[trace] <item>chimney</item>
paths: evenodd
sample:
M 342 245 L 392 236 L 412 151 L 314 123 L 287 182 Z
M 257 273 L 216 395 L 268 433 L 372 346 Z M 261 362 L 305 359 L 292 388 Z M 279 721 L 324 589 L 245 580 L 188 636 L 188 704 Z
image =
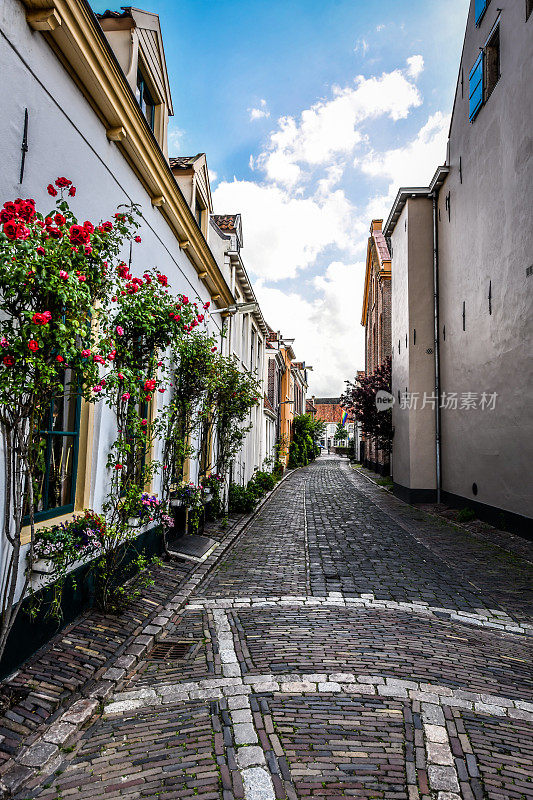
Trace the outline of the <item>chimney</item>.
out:
M 370 232 L 371 234 L 376 231 L 381 231 L 382 229 L 383 220 L 381 219 L 375 219 L 371 221 Z

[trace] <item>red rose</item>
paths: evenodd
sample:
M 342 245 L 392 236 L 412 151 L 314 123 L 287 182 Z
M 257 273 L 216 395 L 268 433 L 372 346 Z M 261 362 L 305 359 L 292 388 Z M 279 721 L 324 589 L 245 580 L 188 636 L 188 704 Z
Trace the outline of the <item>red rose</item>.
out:
M 40 255 L 44 255 L 46 251 L 44 250 L 46 249 L 41 246 L 40 246 L 36 248 L 36 252 Z
M 189 301 L 187 296 L 182 296 L 182 302 L 184 305 L 188 304 Z
M 85 221 L 83 225 L 83 226 L 91 235 L 94 231 L 94 227 L 90 221 Z
M 58 192 L 57 191 L 52 184 L 49 184 L 47 188 L 48 193 L 52 196 L 54 197 L 57 196 Z
M 69 195 L 73 197 L 75 196 L 76 192 L 76 187 L 72 186 L 71 186 L 69 190 Z
M 7 238 L 13 241 L 18 238 L 18 234 L 20 223 L 13 219 L 4 223 L 3 231 Z
M 9 367 L 13 366 L 15 362 L 14 357 L 10 355 L 6 355 L 3 359 L 3 363 L 4 365 Z
M 168 285 L 168 279 L 166 275 L 163 275 L 159 273 L 157 273 L 157 279 L 161 285 L 166 286 Z
M 79 245 L 84 245 L 88 243 L 90 237 L 89 233 L 83 226 L 77 225 L 72 225 L 69 230 L 69 240 L 72 244 Z
M 35 340 L 31 339 L 28 343 L 28 347 L 32 352 L 36 352 L 39 348 L 38 342 Z
M 37 325 L 44 325 L 48 322 L 47 321 L 43 314 L 37 313 L 35 313 L 32 318 L 32 322 Z
M 20 199 L 15 203 L 16 207 L 18 216 L 28 222 L 35 216 L 35 204 L 33 200 L 24 200 Z
M 113 228 L 113 226 L 111 222 L 110 221 L 106 221 L 100 224 L 102 225 L 99 227 L 105 231 L 111 231 Z
M 67 177 L 58 177 L 55 182 L 55 185 L 60 188 L 65 188 L 71 185 L 72 181 L 71 180 L 66 178 Z
M 146 392 L 153 392 L 155 388 L 156 384 L 156 381 L 152 379 L 153 380 L 146 380 L 144 384 L 144 388 Z
M 60 213 L 56 213 L 54 217 L 54 220 L 57 226 L 64 225 L 66 222 L 66 218 L 61 214 Z
M 140 236 L 136 236 L 135 235 L 134 240 L 137 243 L 141 243 L 141 241 L 142 241 Z
M 12 202 L 6 202 L 0 212 L 0 222 L 6 222 L 14 218 L 17 214 L 17 210 L 16 205 Z
M 52 226 L 51 226 L 47 228 L 47 232 L 51 238 L 58 239 L 62 238 L 63 237 L 63 233 L 59 228 Z
M 61 363 L 62 362 L 64 361 L 64 358 L 60 355 L 59 354 L 56 358 L 56 361 Z

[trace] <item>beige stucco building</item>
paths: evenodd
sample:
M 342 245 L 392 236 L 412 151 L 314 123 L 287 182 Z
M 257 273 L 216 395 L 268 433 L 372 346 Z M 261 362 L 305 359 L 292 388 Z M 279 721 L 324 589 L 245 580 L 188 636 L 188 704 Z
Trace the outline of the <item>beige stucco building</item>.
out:
M 527 406 L 533 375 L 532 273 L 533 231 L 531 212 L 533 205 L 533 84 L 530 73 L 533 60 L 533 16 L 523 0 L 504 0 L 500 3 L 471 0 L 449 135 L 445 166 L 438 168 L 429 186 L 401 189 L 383 229 L 392 249 L 392 328 L 394 412 L 393 477 L 396 493 L 412 500 L 435 498 L 439 489 L 443 500 L 472 507 L 481 517 L 519 529 L 529 530 L 533 513 L 533 497 L 528 479 L 533 448 L 533 422 Z

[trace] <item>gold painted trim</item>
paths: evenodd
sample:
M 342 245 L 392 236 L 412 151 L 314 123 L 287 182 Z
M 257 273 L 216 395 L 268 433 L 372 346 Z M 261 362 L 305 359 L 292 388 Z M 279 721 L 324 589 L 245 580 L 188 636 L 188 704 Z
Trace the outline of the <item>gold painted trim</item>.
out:
M 61 18 L 54 7 L 31 11 L 26 14 L 26 19 L 28 23 L 34 30 L 41 31 L 52 31 L 61 25 Z
M 108 128 L 106 132 L 107 138 L 111 141 L 115 141 L 119 142 L 125 139 L 127 135 L 125 129 L 121 126 L 116 127 Z
M 222 304 L 230 305 L 233 300 L 230 289 L 204 237 L 198 228 L 193 214 L 180 190 L 161 149 L 156 142 L 131 89 L 88 3 L 83 0 L 55 0 L 54 9 L 61 20 L 61 25 L 52 30 L 44 30 L 43 35 L 71 75 L 107 129 L 123 127 L 126 133 L 125 139 L 116 142 L 151 198 L 165 198 L 160 210 L 179 241 L 190 241 L 187 254 L 197 272 L 208 271 L 210 294 L 219 293 Z M 29 14 L 49 10 L 50 0 L 23 0 Z

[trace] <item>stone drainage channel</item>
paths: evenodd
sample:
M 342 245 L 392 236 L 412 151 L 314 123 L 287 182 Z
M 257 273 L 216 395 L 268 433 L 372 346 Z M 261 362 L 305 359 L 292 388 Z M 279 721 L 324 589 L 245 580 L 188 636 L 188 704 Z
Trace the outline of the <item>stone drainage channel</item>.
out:
M 117 693 L 105 708 L 105 716 L 129 713 L 146 707 L 198 700 L 212 701 L 225 700 L 228 706 L 234 743 L 236 747 L 236 761 L 243 781 L 245 800 L 276 800 L 271 776 L 253 719 L 250 696 L 263 693 L 274 693 L 283 695 L 336 694 L 342 693 L 354 696 L 376 696 L 408 700 L 419 704 L 423 730 L 417 745 L 425 750 L 429 788 L 438 800 L 461 800 L 459 779 L 445 722 L 444 710 L 446 706 L 515 719 L 533 721 L 533 704 L 496 695 L 486 695 L 433 684 L 374 675 L 359 675 L 348 673 L 331 673 L 243 676 L 238 660 L 231 626 L 225 609 L 280 605 L 325 604 L 326 598 L 280 598 L 273 600 L 247 598 L 240 600 L 204 600 L 190 603 L 185 610 L 208 609 L 212 617 L 222 669 L 222 677 L 191 682 L 159 685 L 155 688 L 145 688 Z M 409 798 L 419 798 L 415 765 L 407 773 Z M 334 605 L 346 602 L 338 597 Z M 473 769 L 478 769 L 472 754 Z

